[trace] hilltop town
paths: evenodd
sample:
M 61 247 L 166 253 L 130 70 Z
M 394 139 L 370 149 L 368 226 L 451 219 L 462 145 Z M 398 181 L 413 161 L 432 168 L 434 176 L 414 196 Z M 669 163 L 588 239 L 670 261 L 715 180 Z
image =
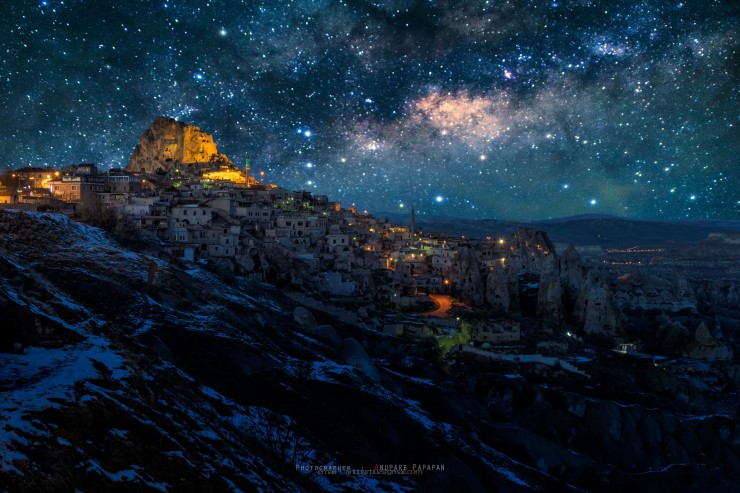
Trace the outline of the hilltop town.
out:
M 350 323 L 366 322 L 375 329 L 391 335 L 422 334 L 447 337 L 447 348 L 453 341 L 487 347 L 520 342 L 522 317 L 536 319 L 538 326 L 559 326 L 553 341 L 543 336 L 538 341 L 540 353 L 563 347 L 564 330 L 608 345 L 635 342 L 626 330 L 630 324 L 622 309 L 695 310 L 700 300 L 687 279 L 680 276 L 659 292 L 644 291 L 645 281 L 614 286 L 607 277 L 608 271 L 583 262 L 572 245 L 558 254 L 546 232 L 523 228 L 506 237 L 493 235 L 478 239 L 422 232 L 416 227 L 413 207 L 405 225 L 398 225 L 307 191 L 292 191 L 264 182 L 264 174 L 255 177 L 248 163 L 241 169 L 218 150 L 212 136 L 191 125 L 160 116 L 142 134 L 125 169 L 100 170 L 95 164 L 68 165 L 59 169 L 20 168 L 3 175 L 0 202 L 4 207 L 62 212 L 119 233 L 139 238 L 158 255 L 207 266 L 220 274 L 281 286 L 302 304 L 340 316 Z M 733 351 L 702 326 L 689 330 L 700 332 L 703 344 L 686 338 L 682 347 L 661 348 L 681 354 L 712 360 L 731 360 Z M 733 284 L 718 288 L 726 303 L 737 304 L 738 287 Z
M 611 249 L 601 264 L 582 257 L 576 247 L 556 245 L 543 230 L 519 227 L 506 234 L 492 230 L 478 238 L 421 231 L 412 207 L 404 224 L 395 224 L 322 196 L 278 187 L 219 152 L 212 137 L 196 127 L 159 117 L 141 137 L 125 169 L 104 170 L 92 163 L 45 169 L 19 168 L 0 176 L 0 248 L 0 308 L 4 315 L 0 341 L 0 386 L 13 392 L 0 409 L 9 425 L 0 437 L 12 452 L 0 459 L 10 485 L 22 484 L 32 473 L 29 464 L 54 465 L 57 476 L 33 472 L 42 483 L 49 477 L 120 481 L 114 471 L 138 471 L 132 480 L 157 478 L 170 484 L 219 484 L 221 476 L 249 485 L 243 471 L 262 470 L 250 460 L 267 456 L 266 483 L 309 481 L 302 473 L 284 470 L 285 456 L 267 453 L 262 423 L 279 424 L 277 431 L 301 438 L 311 454 L 334 453 L 350 464 L 367 465 L 397 460 L 449 464 L 447 480 L 480 476 L 482 484 L 547 485 L 555 478 L 586 488 L 622 490 L 638 482 L 683 484 L 682 467 L 690 467 L 697 483 L 717 486 L 716 471 L 730 484 L 740 455 L 740 431 L 735 424 L 740 368 L 735 362 L 740 324 L 740 289 L 729 267 L 738 253 L 732 234 L 713 235 L 695 248 L 678 271 L 661 248 Z M 169 462 L 180 464 L 181 448 L 191 462 L 203 461 L 220 474 L 184 477 Z M 161 442 L 150 446 L 147 436 L 177 436 L 170 461 L 160 467 Z M 706 252 L 717 252 L 709 264 L 714 275 L 705 279 L 687 267 L 705 269 Z M 66 450 L 66 442 L 85 452 L 50 458 L 35 455 Z M 93 445 L 111 441 L 127 454 L 111 454 Z M 60 433 L 34 429 L 58 422 Z M 85 466 L 84 454 L 108 468 Z M 474 473 L 460 465 L 482 463 Z M 119 423 L 111 439 L 111 415 Z M 363 482 L 344 489 L 368 489 Z M 340 474 L 335 480 L 360 481 Z M 206 446 L 201 438 L 219 436 Z M 373 426 L 358 426 L 358 416 Z M 91 415 L 100 426 L 87 426 Z

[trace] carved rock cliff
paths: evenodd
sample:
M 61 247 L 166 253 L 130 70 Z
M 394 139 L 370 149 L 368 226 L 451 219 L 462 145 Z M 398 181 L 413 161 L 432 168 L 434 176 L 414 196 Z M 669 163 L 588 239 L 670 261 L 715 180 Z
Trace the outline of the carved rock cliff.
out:
M 157 117 L 149 128 L 142 135 L 129 160 L 126 171 L 133 172 L 154 173 L 158 171 L 168 171 L 175 166 L 208 163 L 220 165 L 231 165 L 230 160 L 224 155 L 218 152 L 213 136 L 202 131 L 197 127 L 167 117 Z

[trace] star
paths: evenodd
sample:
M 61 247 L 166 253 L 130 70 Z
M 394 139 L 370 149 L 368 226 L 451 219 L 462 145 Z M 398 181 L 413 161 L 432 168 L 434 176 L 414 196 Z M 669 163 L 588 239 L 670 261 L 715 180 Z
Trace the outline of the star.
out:
M 536 219 L 599 212 L 648 219 L 737 218 L 740 183 L 738 126 L 736 74 L 728 68 L 738 48 L 732 1 L 670 3 L 649 0 L 578 3 L 548 0 L 535 8 L 525 2 L 344 2 L 279 2 L 234 4 L 230 2 L 166 1 L 152 5 L 122 0 L 98 9 L 77 1 L 14 2 L 0 37 L 4 52 L 1 75 L 0 116 L 9 128 L 0 134 L 5 168 L 95 162 L 102 168 L 125 167 L 139 137 L 157 115 L 180 119 L 214 135 L 220 151 L 231 158 L 246 155 L 270 169 L 270 180 L 286 189 L 301 189 L 310 178 L 317 192 L 343 203 L 373 204 L 370 213 L 398 210 L 400 202 L 441 204 L 434 213 L 473 218 Z

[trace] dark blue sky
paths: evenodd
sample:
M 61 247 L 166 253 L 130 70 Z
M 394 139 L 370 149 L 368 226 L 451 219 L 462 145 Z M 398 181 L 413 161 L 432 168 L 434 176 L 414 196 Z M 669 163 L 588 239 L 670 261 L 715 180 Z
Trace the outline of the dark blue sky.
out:
M 96 162 L 106 166 L 125 165 L 141 133 L 157 115 L 176 117 L 215 135 L 220 150 L 239 164 L 250 157 L 254 171 L 265 170 L 267 180 L 292 189 L 307 189 L 372 211 L 403 211 L 413 203 L 421 213 L 480 218 L 535 219 L 594 212 L 641 218 L 737 218 L 740 211 L 739 56 L 738 9 L 733 2 L 599 1 L 461 1 L 303 1 L 299 2 L 135 1 L 97 2 L 43 0 L 2 4 L 0 112 L 5 123 L 0 139 L 5 167 Z

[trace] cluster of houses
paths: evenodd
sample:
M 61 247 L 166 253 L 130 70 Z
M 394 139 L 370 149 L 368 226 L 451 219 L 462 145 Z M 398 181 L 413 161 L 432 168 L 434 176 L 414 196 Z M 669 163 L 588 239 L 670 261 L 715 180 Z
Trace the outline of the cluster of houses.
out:
M 505 246 L 500 239 L 479 241 L 443 236 L 423 237 L 411 227 L 400 227 L 366 213 L 305 191 L 290 191 L 274 185 L 260 183 L 247 173 L 241 172 L 241 178 L 184 171 L 164 186 L 155 176 L 126 172 L 117 168 L 101 173 L 94 164 L 81 164 L 56 170 L 31 168 L 14 170 L 1 178 L 0 206 L 72 213 L 88 204 L 111 208 L 137 226 L 143 236 L 155 239 L 163 252 L 188 262 L 208 262 L 239 275 L 253 279 L 287 283 L 324 297 L 352 297 L 401 309 L 411 307 L 433 293 L 452 294 L 460 282 L 456 260 L 459 246 L 474 246 L 483 270 L 505 261 Z
M 36 167 L 26 167 L 6 172 L 0 179 L 0 205 L 30 210 L 36 209 L 47 210 L 73 211 L 80 205 L 93 200 L 101 200 L 107 203 L 124 201 L 128 197 L 141 195 L 143 178 L 125 172 L 120 169 L 113 169 L 101 174 L 95 164 L 78 164 L 56 169 Z

